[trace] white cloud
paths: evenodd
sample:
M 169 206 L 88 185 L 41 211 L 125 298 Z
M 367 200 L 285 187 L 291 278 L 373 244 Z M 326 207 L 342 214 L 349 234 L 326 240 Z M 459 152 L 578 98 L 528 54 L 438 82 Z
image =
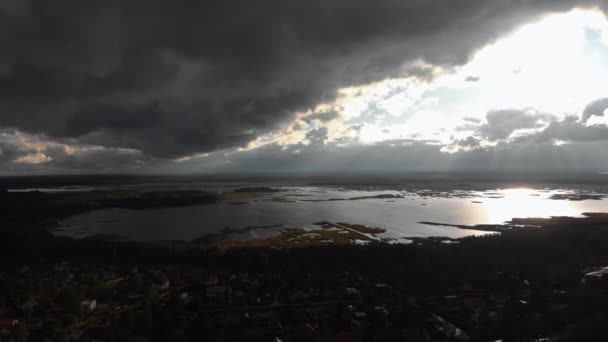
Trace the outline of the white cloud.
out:
M 51 158 L 43 153 L 37 152 L 39 153 L 34 153 L 25 155 L 18 158 L 14 160 L 15 163 L 34 164 L 38 164 L 45 163 L 53 160 Z

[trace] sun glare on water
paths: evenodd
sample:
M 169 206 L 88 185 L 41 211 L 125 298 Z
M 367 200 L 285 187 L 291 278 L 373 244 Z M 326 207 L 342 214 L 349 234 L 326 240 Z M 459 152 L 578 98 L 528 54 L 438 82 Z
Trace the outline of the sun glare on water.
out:
M 574 202 L 562 200 L 552 200 L 547 198 L 552 194 L 526 188 L 515 188 L 509 189 L 498 190 L 494 193 L 476 199 L 475 201 L 482 202 L 477 204 L 483 208 L 475 212 L 476 216 L 475 221 L 482 223 L 500 223 L 508 221 L 514 218 L 544 217 L 559 216 L 576 216 L 581 215 Z

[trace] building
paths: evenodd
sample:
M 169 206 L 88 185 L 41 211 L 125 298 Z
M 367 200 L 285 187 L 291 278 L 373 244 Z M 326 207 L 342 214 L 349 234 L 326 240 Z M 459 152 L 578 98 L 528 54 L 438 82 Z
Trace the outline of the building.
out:
M 161 283 L 160 287 L 160 291 L 167 291 L 169 289 L 170 285 L 170 281 L 166 279 Z
M 601 286 L 606 284 L 608 279 L 608 267 L 604 267 L 595 271 L 586 273 L 581 281 L 585 284 L 591 285 L 594 286 Z
M 211 287 L 207 288 L 206 293 L 206 298 L 213 301 L 220 302 L 228 304 L 231 303 L 232 291 L 233 290 L 229 287 L 219 286 L 213 286 L 215 287 Z
M 97 304 L 95 299 L 91 300 L 83 300 L 80 305 L 81 311 L 86 312 L 90 312 L 96 309 Z

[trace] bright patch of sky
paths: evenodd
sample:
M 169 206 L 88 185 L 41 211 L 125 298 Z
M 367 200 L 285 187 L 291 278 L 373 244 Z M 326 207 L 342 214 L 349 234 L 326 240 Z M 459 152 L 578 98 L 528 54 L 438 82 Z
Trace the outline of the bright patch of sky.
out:
M 364 143 L 393 139 L 439 140 L 446 143 L 455 136 L 462 137 L 471 133 L 456 129 L 464 125 L 463 117 L 484 119 L 487 112 L 494 109 L 516 109 L 533 108 L 538 112 L 550 113 L 560 117 L 573 114 L 580 115 L 585 105 L 596 99 L 608 96 L 608 21 L 600 12 L 585 10 L 576 10 L 568 13 L 552 15 L 521 27 L 508 36 L 480 49 L 469 63 L 456 70 L 446 71 L 430 83 L 421 82 L 410 78 L 389 80 L 366 86 L 342 90 L 343 97 L 337 102 L 341 110 L 345 124 L 364 124 L 360 129 L 359 140 Z M 606 118 L 593 117 L 597 122 L 606 122 Z

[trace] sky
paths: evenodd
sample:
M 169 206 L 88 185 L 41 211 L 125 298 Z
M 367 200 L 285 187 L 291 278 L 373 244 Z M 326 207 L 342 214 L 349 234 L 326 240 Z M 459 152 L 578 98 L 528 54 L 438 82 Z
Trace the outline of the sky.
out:
M 608 1 L 536 0 L 375 0 L 243 1 L 146 0 L 89 2 L 73 0 L 0 0 L 0 170 L 0 174 L 133 172 L 138 173 L 258 172 L 489 171 L 608 171 L 608 10 Z

